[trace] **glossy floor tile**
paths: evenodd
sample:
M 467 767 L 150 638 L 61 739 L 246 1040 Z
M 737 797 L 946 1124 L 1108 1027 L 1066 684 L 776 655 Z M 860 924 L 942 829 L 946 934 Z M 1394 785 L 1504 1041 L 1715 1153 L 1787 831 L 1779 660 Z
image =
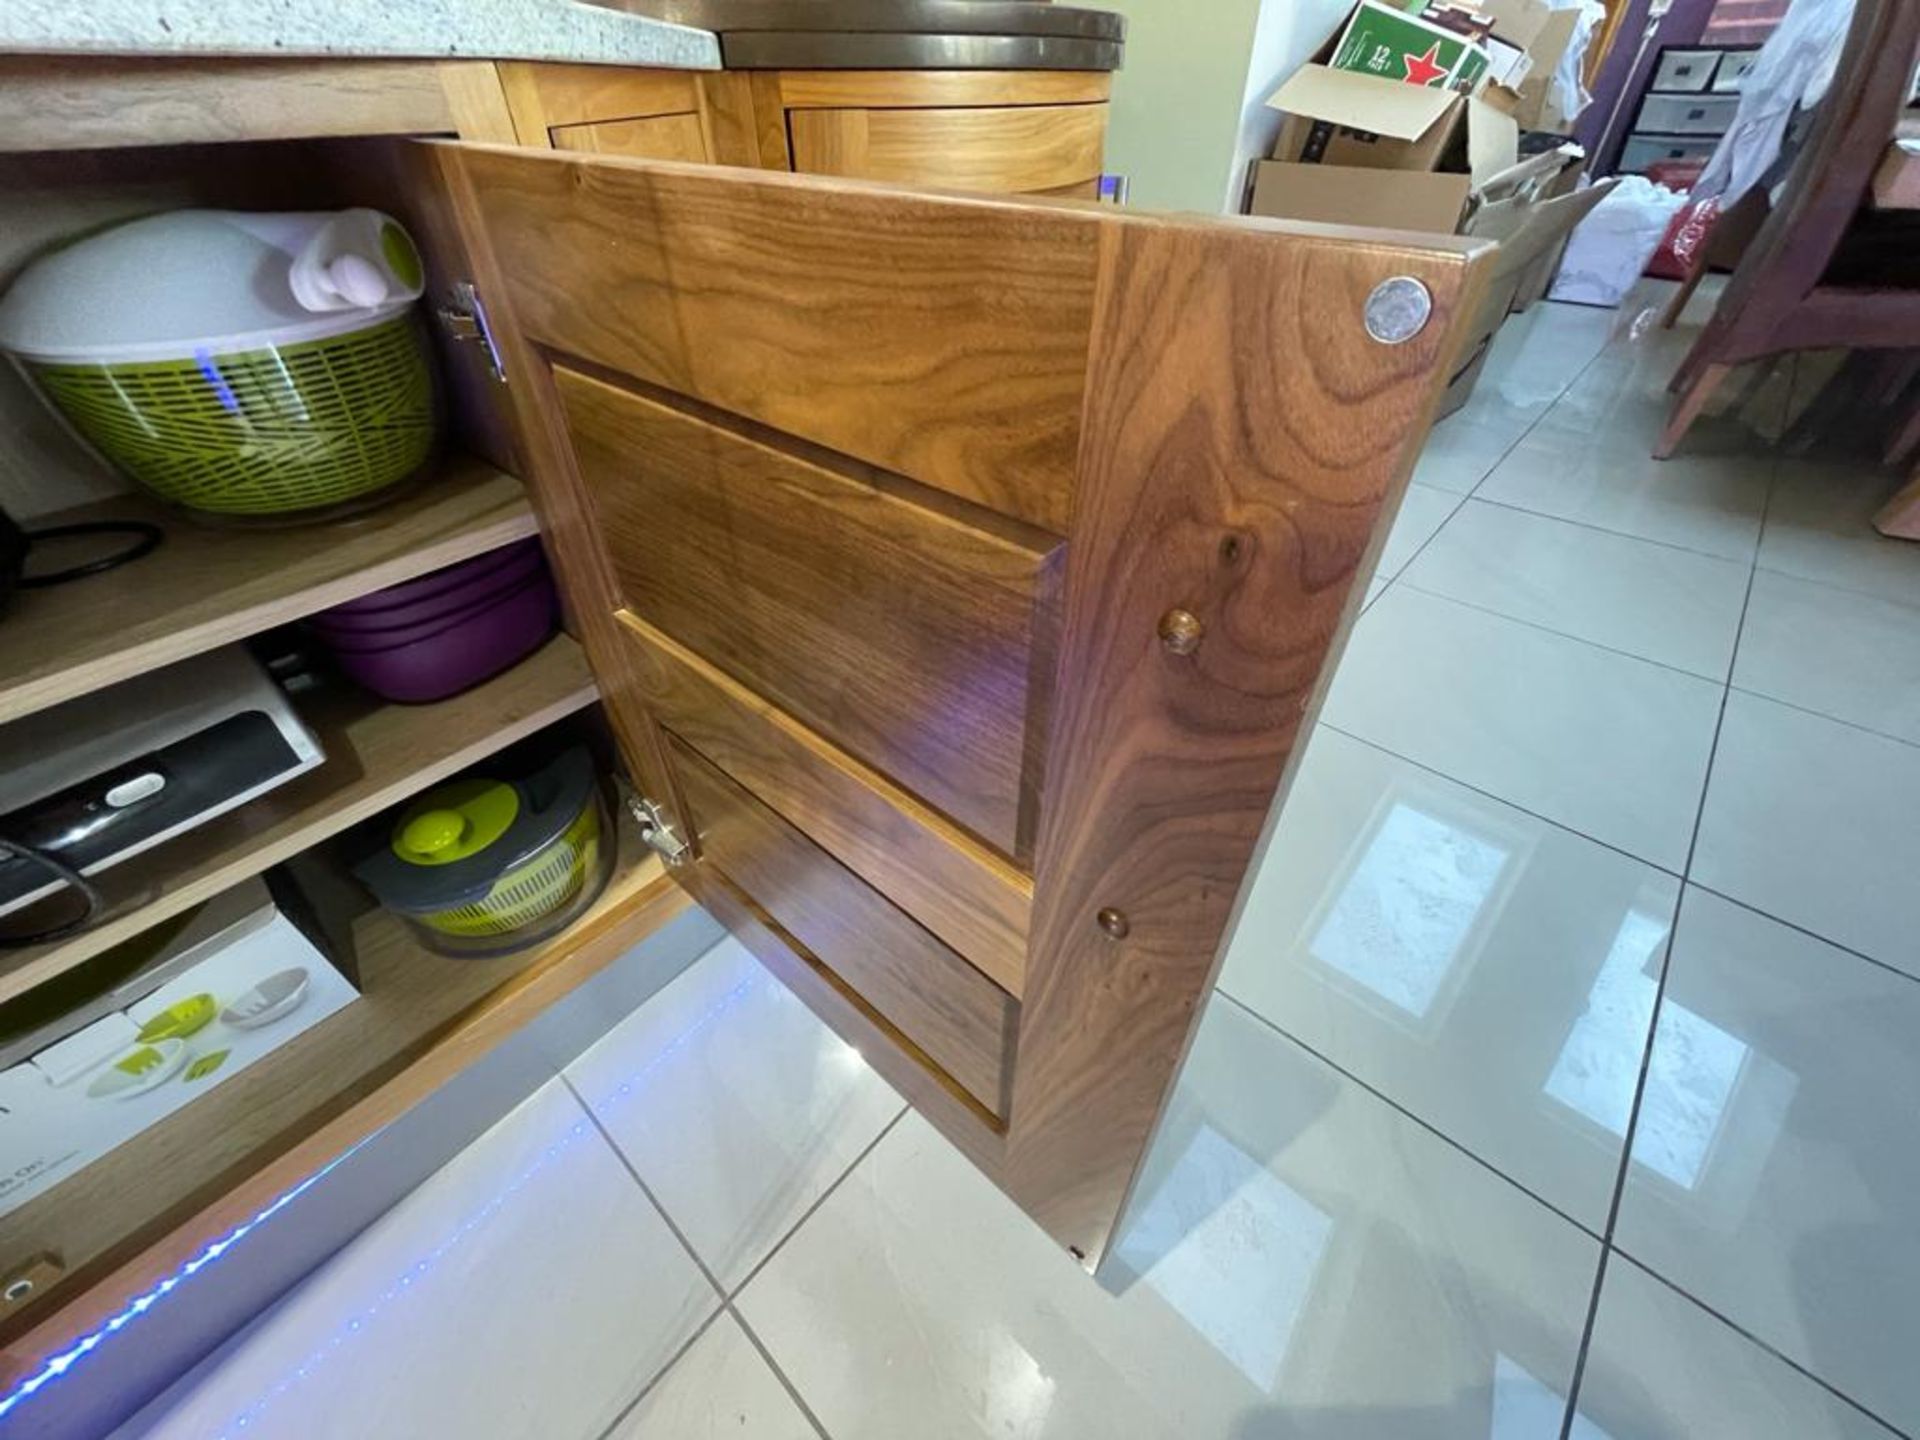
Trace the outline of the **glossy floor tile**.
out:
M 1323 709 L 1322 722 L 1675 873 L 1684 868 L 1720 706 L 1720 685 L 1439 597 L 1394 586 L 1371 606 L 1356 627 Z
M 1543 426 L 1518 443 L 1475 493 L 1477 498 L 1618 533 L 1686 548 L 1746 564 L 1752 559 L 1759 541 L 1773 466 L 1770 458 L 1745 454 L 1679 456 L 1656 462 L 1640 447 L 1615 452 L 1573 432 L 1547 432 Z
M 1625 1258 L 1616 1256 L 1609 1263 L 1569 1440 L 1707 1440 L 1708 1436 L 1742 1440 L 1897 1440 L 1894 1433 Z
M 1906 604 L 1762 569 L 1757 571 L 1733 682 L 1737 687 L 1915 744 L 1920 744 L 1920 604 Z
M 1434 535 L 1461 504 L 1459 495 L 1415 482 L 1410 484 L 1384 542 L 1375 573 L 1375 579 L 1389 581 L 1401 572 L 1407 564 Z
M 901 1110 L 904 1103 L 852 1048 L 833 1034 L 736 942 L 728 940 L 710 952 L 566 1070 L 569 1079 L 723 1288 L 735 1288 Z
M 1920 1371 L 1912 1363 L 1920 1322 L 1920 1230 L 1914 1208 L 1920 1175 L 1920 984 L 1709 894 L 1689 888 L 1678 923 L 1615 1241 L 1626 1253 L 1889 1422 L 1910 1433 L 1920 1427 Z
M 366 1231 L 221 1352 L 219 1362 L 188 1377 L 121 1432 L 124 1440 L 407 1440 L 427 1436 L 584 1440 L 600 1435 L 719 1306 L 720 1298 L 563 1084 L 545 1086 Z
M 607 1435 L 605 1440 L 817 1440 L 818 1433 L 731 1314 L 723 1312 Z
M 1143 1437 L 1515 1437 L 1556 1434 L 1597 1259 L 1596 1242 L 1229 1003 L 1217 1001 L 1208 1012 L 1111 1275 L 1117 1296 L 1093 1284 L 915 1115 L 902 1121 L 740 1295 L 740 1309 L 836 1440 L 920 1436 L 1079 1440 Z
M 1735 689 L 1728 698 L 1703 814 L 1692 876 L 1699 884 L 1920 977 L 1920 930 L 1913 924 L 1912 882 L 1920 870 L 1920 748 Z
M 1672 876 L 1325 728 L 1315 735 L 1272 844 L 1261 885 L 1251 894 L 1229 949 L 1220 988 L 1594 1232 L 1606 1225 L 1679 886 Z
M 1886 538 L 1872 529 L 1871 518 L 1902 481 L 1896 472 L 1854 462 L 1781 461 L 1758 561 L 1765 568 L 1899 602 L 1920 605 L 1920 565 L 1915 559 L 1916 543 Z
M 1583 526 L 1470 498 L 1453 513 L 1402 574 L 1407 585 L 1711 679 L 1724 681 L 1731 663 L 1750 571 L 1746 564 Z

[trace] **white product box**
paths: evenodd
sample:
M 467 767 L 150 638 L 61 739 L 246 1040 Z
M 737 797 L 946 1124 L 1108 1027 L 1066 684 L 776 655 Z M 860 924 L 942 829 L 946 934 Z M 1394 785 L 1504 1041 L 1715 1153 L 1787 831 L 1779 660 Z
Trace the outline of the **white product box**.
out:
M 255 881 L 210 903 L 155 959 L 175 973 L 162 986 L 122 1011 L 114 1011 L 36 1052 L 31 1059 L 0 1072 L 0 1215 L 13 1210 L 226 1081 L 357 998 L 354 987 L 273 903 L 264 885 Z

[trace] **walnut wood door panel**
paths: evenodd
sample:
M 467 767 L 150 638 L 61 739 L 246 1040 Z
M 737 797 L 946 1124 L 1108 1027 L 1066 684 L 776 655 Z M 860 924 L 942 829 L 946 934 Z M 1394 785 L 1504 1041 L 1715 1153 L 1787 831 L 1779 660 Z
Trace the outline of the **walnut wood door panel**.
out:
M 1149 214 L 1081 205 L 886 190 L 858 182 L 443 145 L 442 162 L 469 236 L 530 446 L 531 486 L 553 526 L 586 646 L 640 782 L 699 830 L 717 782 L 675 757 L 670 733 L 735 787 L 684 881 L 1054 1237 L 1091 1265 L 1110 1243 L 1225 945 L 1245 878 L 1287 782 L 1488 271 L 1491 246 L 1471 240 Z M 1021 823 L 1033 835 L 1030 873 L 980 838 L 998 830 L 868 737 L 856 737 L 797 669 L 775 670 L 764 649 L 782 611 L 797 655 L 842 674 L 867 664 L 963 694 L 975 651 L 922 649 L 916 614 L 851 627 L 752 576 L 724 547 L 795 547 L 811 576 L 884 573 L 905 594 L 904 565 L 952 542 L 954 571 L 912 594 L 956 593 L 993 566 L 933 503 L 875 557 L 858 527 L 918 494 L 891 480 L 862 492 L 843 456 L 1064 538 L 1060 548 L 982 522 L 974 528 L 1043 556 L 1059 597 L 1048 683 L 1027 682 Z M 828 902 L 796 923 L 795 874 L 814 897 L 840 866 L 968 964 L 910 968 L 952 1022 L 988 976 L 1017 1001 L 1010 1073 L 995 1113 L 974 1106 L 981 1057 L 937 1059 L 885 991 L 897 982 Z M 737 470 L 611 429 L 596 439 L 565 416 L 566 369 L 591 372 L 780 453 Z M 617 521 L 598 507 L 611 473 L 652 497 L 670 489 L 709 553 L 659 562 L 716 608 L 759 612 L 689 619 L 648 591 L 638 568 L 676 536 L 639 500 Z M 971 620 L 1004 652 L 1013 610 Z M 863 722 L 916 723 L 862 691 Z M 759 650 L 725 651 L 748 628 Z
M 723 771 L 1015 996 L 1023 987 L 1032 891 L 1029 877 L 874 771 L 856 761 L 630 612 L 618 615 L 636 693 L 657 717 Z
M 748 893 L 781 927 L 807 947 L 989 1111 L 1003 1115 L 1008 1098 L 1017 1002 L 671 734 L 670 743 L 691 826 L 704 855 Z
M 1102 171 L 1107 105 L 1097 104 L 993 107 L 796 109 L 787 113 L 794 169 L 810 173 L 989 191 L 1049 191 L 1095 179 Z
M 706 144 L 698 115 L 688 113 L 620 119 L 552 128 L 549 133 L 556 148 L 637 158 L 700 162 L 707 159 Z
M 833 744 L 886 775 L 1010 856 L 1029 857 L 1038 784 L 1028 782 L 1029 758 L 1041 758 L 1054 629 L 1053 538 L 1034 530 L 1017 539 L 989 513 L 963 518 L 925 503 L 937 494 L 817 452 L 802 455 L 773 435 L 760 437 L 559 366 L 554 372 L 583 482 L 592 499 L 627 608 L 755 691 Z
M 1070 521 L 1099 216 L 1075 211 L 1068 218 L 985 197 L 945 212 L 935 225 L 901 207 L 894 193 L 764 172 L 738 178 L 718 167 L 635 166 L 574 156 L 531 167 L 527 151 L 470 147 L 462 162 L 486 207 L 495 262 L 512 281 L 515 320 L 528 339 L 780 430 L 1060 534 Z

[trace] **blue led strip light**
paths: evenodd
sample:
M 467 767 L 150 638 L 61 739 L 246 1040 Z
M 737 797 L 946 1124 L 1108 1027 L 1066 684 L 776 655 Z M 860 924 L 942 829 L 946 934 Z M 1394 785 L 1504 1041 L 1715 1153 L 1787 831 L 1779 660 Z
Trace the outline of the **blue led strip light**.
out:
M 410 1293 L 450 1252 L 506 1207 L 507 1203 L 580 1140 L 600 1133 L 583 1118 L 572 1123 L 565 1136 L 547 1147 L 540 1157 L 496 1193 L 425 1256 L 402 1269 L 375 1300 L 349 1317 L 325 1342 L 317 1346 L 263 1394 L 235 1416 L 219 1431 L 215 1440 L 234 1440 L 236 1433 L 248 1431 L 274 1403 L 319 1371 L 353 1336 L 366 1330 L 375 1320 Z M 764 976 L 751 976 L 734 987 L 623 1082 L 601 1103 L 603 1109 L 630 1097 L 692 1039 L 730 1009 Z
M 148 1290 L 131 1300 L 122 1310 L 66 1350 L 48 1359 L 43 1366 L 0 1400 L 0 1418 L 60 1376 L 109 1337 L 124 1328 L 185 1281 L 223 1255 L 247 1235 L 298 1198 L 359 1149 L 364 1139 L 272 1201 L 251 1218 L 242 1222 Z
M 97 1328 L 45 1362 L 40 1369 L 0 1400 L 0 1419 L 42 1389 L 180 1285 L 235 1246 L 241 1239 L 292 1203 L 374 1138 L 368 1136 L 219 1238 Z M 366 1312 L 355 1316 L 327 1345 L 320 1348 L 238 1418 L 227 1430 L 245 1428 L 273 1400 L 310 1374 L 328 1355 L 455 1246 L 564 1149 L 589 1132 L 583 1120 L 575 1124 L 566 1140 L 559 1142 L 424 1259 L 409 1267 Z M 629 1098 L 633 1091 L 698 1034 L 736 1004 L 762 976 L 755 975 L 739 983 L 608 1096 L 602 1104 L 608 1108 Z

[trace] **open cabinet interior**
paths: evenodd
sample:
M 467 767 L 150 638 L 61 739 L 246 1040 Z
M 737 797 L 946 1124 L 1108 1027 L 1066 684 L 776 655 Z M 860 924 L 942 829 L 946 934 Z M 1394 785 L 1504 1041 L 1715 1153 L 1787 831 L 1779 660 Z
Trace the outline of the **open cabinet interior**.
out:
M 394 138 L 12 159 L 0 278 L 52 231 L 187 202 L 254 209 L 374 206 L 400 219 L 425 255 L 429 307 L 475 287 L 462 324 L 435 334 L 451 440 L 432 480 L 404 499 L 354 519 L 288 530 L 171 531 L 152 561 L 71 591 L 27 592 L 0 626 L 0 722 L 538 533 L 562 594 L 566 633 L 483 686 L 432 706 L 378 705 L 350 692 L 302 700 L 330 760 L 297 782 L 109 872 L 111 905 L 98 929 L 0 956 L 0 1005 L 271 866 L 287 866 L 358 977 L 363 997 L 224 1086 L 0 1220 L 0 1273 L 38 1277 L 0 1318 L 6 1360 L 17 1372 L 99 1322 L 234 1214 L 269 1200 L 494 1037 L 606 963 L 691 896 L 717 916 L 1062 1245 L 1091 1267 L 1104 1253 L 1179 1063 L 1259 842 L 1484 281 L 1484 245 L 1131 212 L 1087 204 L 941 194 L 764 172 Z M 592 911 L 539 947 L 492 961 L 429 954 L 341 874 L 339 838 L 468 765 L 571 725 L 634 784 L 614 878 Z M 79 501 L 94 515 L 154 512 L 82 454 L 7 373 L 0 501 L 27 518 Z

